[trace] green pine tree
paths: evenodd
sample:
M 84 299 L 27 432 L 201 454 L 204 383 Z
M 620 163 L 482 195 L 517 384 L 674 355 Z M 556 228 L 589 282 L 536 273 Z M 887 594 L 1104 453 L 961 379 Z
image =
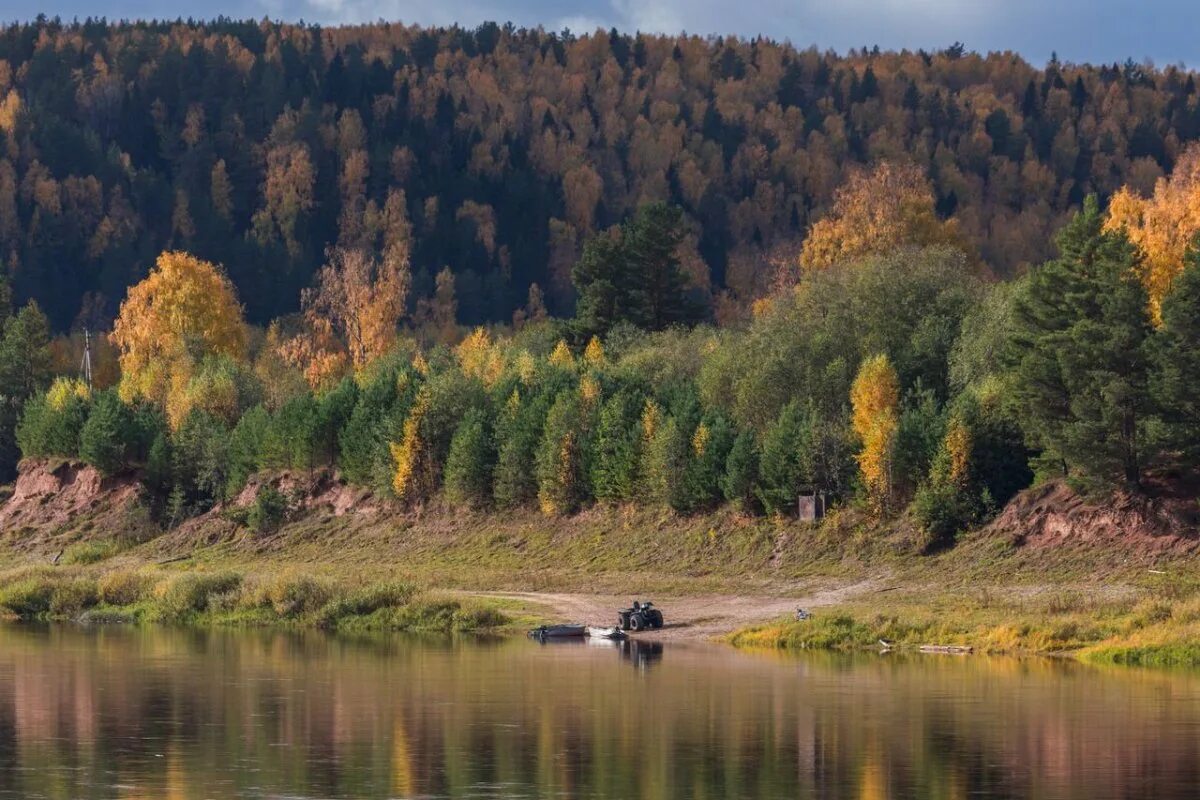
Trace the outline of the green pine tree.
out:
M 1158 332 L 1153 350 L 1154 364 L 1151 380 L 1151 393 L 1161 409 L 1167 427 L 1170 446 L 1179 450 L 1187 460 L 1193 461 L 1200 456 L 1200 238 L 1185 257 L 1185 267 L 1162 302 L 1162 326 Z
M 1043 452 L 1043 461 L 1087 484 L 1138 486 L 1149 454 L 1146 447 L 1147 424 L 1153 412 L 1148 384 L 1150 370 L 1149 343 L 1152 333 L 1147 294 L 1137 274 L 1141 256 L 1122 233 L 1104 232 L 1102 215 L 1095 197 L 1088 197 L 1083 209 L 1058 236 L 1060 256 L 1033 271 L 1015 300 L 1012 338 L 1008 352 L 1014 375 L 1013 396 L 1023 423 Z
M 482 408 L 471 408 L 464 416 L 452 438 L 444 474 L 444 481 L 447 498 L 453 502 L 470 506 L 481 506 L 490 501 L 495 454 L 488 416 Z

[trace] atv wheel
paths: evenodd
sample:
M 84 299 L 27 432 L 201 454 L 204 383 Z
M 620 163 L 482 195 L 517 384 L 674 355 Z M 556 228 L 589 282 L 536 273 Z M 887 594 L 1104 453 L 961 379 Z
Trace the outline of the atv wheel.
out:
M 662 629 L 664 622 L 661 612 L 654 611 L 649 620 L 650 626 L 655 629 Z
M 645 621 L 641 614 L 635 614 L 630 616 L 629 625 L 630 629 L 636 632 L 643 630 L 645 626 Z

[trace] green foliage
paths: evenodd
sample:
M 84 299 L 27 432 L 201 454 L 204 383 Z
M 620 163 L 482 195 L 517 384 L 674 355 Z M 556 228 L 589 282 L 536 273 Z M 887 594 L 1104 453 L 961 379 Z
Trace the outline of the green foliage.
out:
M 183 620 L 192 615 L 207 610 L 215 598 L 238 590 L 243 582 L 241 576 L 234 573 L 220 572 L 218 573 L 189 573 L 167 578 L 154 587 L 154 593 L 158 615 L 162 620 Z
M 1013 395 L 1023 423 L 1049 463 L 1058 463 L 1070 475 L 1087 483 L 1139 485 L 1146 462 L 1148 425 L 1153 413 L 1149 390 L 1151 325 L 1146 291 L 1137 274 L 1141 256 L 1122 233 L 1103 232 L 1103 217 L 1093 196 L 1057 238 L 1062 255 L 1034 270 L 1016 298 L 1009 357 L 1014 375 Z
M 814 424 L 820 424 L 812 409 L 803 407 L 799 401 L 793 401 L 784 407 L 776 421 L 764 433 L 759 462 L 759 482 L 757 486 L 757 497 L 767 513 L 792 513 L 802 486 L 814 484 L 813 444 Z
M 288 399 L 273 416 L 265 434 L 262 447 L 262 464 L 266 467 L 282 470 L 311 471 L 321 463 L 323 441 L 321 427 L 319 402 L 310 394 L 304 393 Z
M 977 302 L 981 288 L 959 250 L 930 248 L 875 257 L 812 274 L 795 291 L 775 296 L 764 312 L 755 318 L 744 335 L 731 337 L 702 363 L 698 383 L 705 405 L 726 410 L 737 425 L 764 432 L 791 400 L 800 399 L 831 415 L 845 407 L 858 365 L 867 357 L 884 352 L 899 374 L 902 391 L 921 384 L 942 403 L 949 395 L 948 359 L 964 316 Z
M 757 497 L 756 490 L 759 469 L 758 454 L 753 434 L 747 431 L 742 431 L 735 438 L 727 458 L 725 472 L 721 482 L 721 487 L 725 499 L 748 511 L 754 508 Z
M 131 466 L 133 453 L 140 437 L 136 419 L 131 409 L 121 401 L 114 389 L 98 393 L 80 433 L 79 457 L 105 474 L 115 474 Z
M 26 402 L 16 432 L 16 438 L 23 457 L 51 457 L 74 458 L 80 455 L 80 435 L 89 414 L 90 401 L 70 389 L 62 388 L 52 395 L 48 393 L 38 395 Z
M 270 415 L 263 406 L 258 405 L 246 412 L 237 422 L 230 434 L 228 450 L 228 473 L 224 493 L 227 498 L 236 495 L 245 485 L 249 478 L 261 468 L 263 460 L 263 451 L 271 424 Z
M 203 411 L 192 411 L 173 437 L 170 446 L 172 507 L 169 512 L 173 520 L 195 513 L 201 513 L 224 498 L 229 479 L 229 453 L 230 431 L 223 420 Z M 155 471 L 161 467 L 155 463 Z
M 689 513 L 712 509 L 724 498 L 722 484 L 726 470 L 726 462 L 734 442 L 735 434 L 729 421 L 722 414 L 709 414 L 695 429 L 692 436 L 691 449 L 683 479 L 683 495 L 677 509 Z
M 608 502 L 626 502 L 636 497 L 641 433 L 639 424 L 639 414 L 644 400 L 639 393 L 623 390 L 610 396 L 602 406 L 598 418 L 590 472 L 590 481 L 597 500 Z
M 495 452 L 488 416 L 482 408 L 472 408 L 467 411 L 453 436 L 446 464 L 444 481 L 447 497 L 453 502 L 471 506 L 482 506 L 490 501 L 492 493 L 492 475 L 495 459 Z
M 536 496 L 538 488 L 537 472 L 529 467 L 536 462 L 539 444 L 542 440 L 544 424 L 555 396 L 545 391 L 527 400 L 520 400 L 514 405 L 506 403 L 497 423 L 497 461 L 494 477 L 494 496 L 496 504 L 502 508 L 510 508 L 530 501 Z
M 627 322 L 647 330 L 662 330 L 672 325 L 696 321 L 702 314 L 689 298 L 677 251 L 684 236 L 682 211 L 662 202 L 639 207 L 633 218 L 622 225 L 618 231 L 601 233 L 588 240 L 571 274 L 578 294 L 576 325 L 582 336 L 605 335 L 616 323 Z
M 561 393 L 550 408 L 536 453 L 536 470 L 539 504 L 545 514 L 562 514 L 574 512 L 587 495 L 582 455 L 583 444 L 580 427 L 580 405 L 576 392 L 568 390 Z
M 1168 437 L 1167 446 L 1177 449 L 1189 463 L 1193 463 L 1200 455 L 1200 239 L 1185 256 L 1185 267 L 1162 302 L 1162 325 L 1152 349 L 1154 368 L 1151 375 L 1150 389 L 1167 426 Z
M 248 527 L 256 533 L 263 534 L 273 532 L 285 519 L 289 509 L 287 499 L 273 486 L 266 484 L 259 488 L 254 500 L 249 509 L 246 519 Z
M 918 387 L 906 394 L 901 412 L 893 454 L 893 473 L 897 484 L 907 496 L 928 472 L 940 445 L 945 431 L 945 419 L 939 404 L 931 392 Z

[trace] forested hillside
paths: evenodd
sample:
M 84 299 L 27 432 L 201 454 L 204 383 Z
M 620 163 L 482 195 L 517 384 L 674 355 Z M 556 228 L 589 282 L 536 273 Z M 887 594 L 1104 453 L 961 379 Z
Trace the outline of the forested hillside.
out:
M 507 321 L 536 294 L 554 316 L 574 311 L 572 268 L 590 234 L 624 220 L 639 206 L 666 200 L 684 212 L 683 264 L 695 298 L 719 318 L 735 317 L 767 290 L 857 163 L 913 161 L 932 179 L 937 213 L 952 216 L 975 255 L 1000 276 L 1014 275 L 1052 255 L 1052 235 L 1090 192 L 1105 200 L 1123 184 L 1148 192 L 1200 130 L 1200 112 L 1193 73 L 1131 65 L 1031 65 L 1011 53 L 978 56 L 957 46 L 935 53 L 853 52 L 843 56 L 758 40 L 553 33 L 485 25 L 474 31 L 381 24 L 340 28 L 220 20 L 210 23 L 67 24 L 41 19 L 0 29 L 0 254 L 17 302 L 35 298 L 58 332 L 78 323 L 106 329 L 129 286 L 144 278 L 161 250 L 180 249 L 224 266 L 253 324 L 298 309 L 330 245 L 382 247 L 401 238 L 411 242 L 411 287 L 405 312 L 430 317 L 443 266 L 443 292 L 453 288 L 459 324 Z

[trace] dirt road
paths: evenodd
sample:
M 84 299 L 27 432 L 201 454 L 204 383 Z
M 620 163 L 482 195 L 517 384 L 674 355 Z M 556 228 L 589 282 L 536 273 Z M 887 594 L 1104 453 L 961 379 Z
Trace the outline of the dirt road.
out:
M 769 596 L 746 595 L 657 596 L 650 598 L 663 612 L 667 624 L 660 631 L 642 634 L 641 638 L 676 640 L 711 639 L 752 624 L 770 621 L 791 614 L 798 608 L 818 608 L 850 600 L 879 590 L 879 581 L 871 579 L 806 593 L 777 594 Z M 600 594 L 525 592 L 473 592 L 474 596 L 517 601 L 534 613 L 553 621 L 607 626 L 615 624 L 616 609 L 630 606 L 633 597 Z

